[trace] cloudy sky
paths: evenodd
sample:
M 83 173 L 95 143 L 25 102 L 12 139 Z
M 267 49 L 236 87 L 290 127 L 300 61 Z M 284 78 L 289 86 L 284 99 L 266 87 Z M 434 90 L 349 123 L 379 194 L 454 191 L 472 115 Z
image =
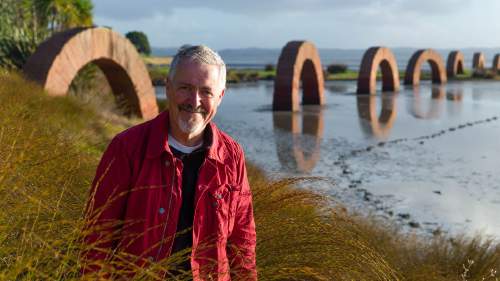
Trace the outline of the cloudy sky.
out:
M 305 39 L 314 42 L 319 48 L 357 48 L 362 49 L 375 45 L 382 45 L 390 47 L 443 48 L 488 47 L 500 47 L 500 0 L 257 0 L 249 1 L 227 0 L 149 0 L 135 1 L 113 0 L 94 0 L 94 20 L 97 25 L 109 26 L 123 34 L 131 30 L 140 30 L 148 35 L 151 45 L 157 47 L 177 47 L 183 44 L 205 44 L 216 49 L 253 47 L 272 48 L 280 48 L 291 40 Z

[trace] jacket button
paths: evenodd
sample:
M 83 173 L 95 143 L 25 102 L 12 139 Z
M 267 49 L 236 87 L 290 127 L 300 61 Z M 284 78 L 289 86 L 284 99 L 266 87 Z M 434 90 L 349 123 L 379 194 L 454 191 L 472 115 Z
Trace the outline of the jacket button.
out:
M 167 159 L 164 163 L 166 167 L 169 167 L 170 165 L 170 161 L 168 160 Z
M 162 206 L 160 209 L 159 207 L 159 212 L 160 214 L 164 214 L 165 212 L 165 210 Z
M 218 204 L 217 202 L 213 202 L 212 204 L 215 208 Z

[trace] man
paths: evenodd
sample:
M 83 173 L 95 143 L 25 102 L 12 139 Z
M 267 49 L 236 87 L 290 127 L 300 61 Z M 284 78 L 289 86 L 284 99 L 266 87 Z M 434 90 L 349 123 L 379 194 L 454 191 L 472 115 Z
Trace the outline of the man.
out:
M 168 110 L 158 115 L 155 119 L 133 127 L 117 135 L 107 148 L 98 167 L 87 209 L 87 226 L 85 235 L 84 272 L 107 271 L 130 268 L 130 263 L 140 268 L 160 262 L 174 254 L 188 253 L 188 261 L 175 266 L 173 271 L 163 273 L 167 277 L 191 270 L 194 280 L 252 280 L 256 280 L 255 257 L 256 238 L 251 194 L 247 177 L 243 152 L 240 146 L 211 122 L 217 111 L 225 92 L 226 71 L 224 62 L 214 51 L 204 46 L 188 46 L 180 49 L 173 59 L 167 81 Z

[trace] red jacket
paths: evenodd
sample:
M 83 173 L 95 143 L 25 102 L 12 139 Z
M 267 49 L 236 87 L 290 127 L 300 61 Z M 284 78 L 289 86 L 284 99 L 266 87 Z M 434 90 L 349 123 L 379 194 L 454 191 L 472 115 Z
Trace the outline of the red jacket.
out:
M 162 260 L 170 255 L 181 203 L 182 161 L 174 157 L 168 146 L 168 112 L 163 112 L 154 119 L 126 130 L 118 135 L 111 141 L 98 166 L 87 208 L 87 227 L 84 241 L 89 249 L 84 251 L 84 271 L 96 271 L 104 264 L 113 264 L 113 260 L 132 260 L 132 265 L 147 266 L 150 262 Z M 243 149 L 233 140 L 211 123 L 206 128 L 212 132 L 212 143 L 208 150 L 206 158 L 200 169 L 195 194 L 195 208 L 192 234 L 193 240 L 191 263 L 194 280 L 230 280 L 231 276 L 247 280 L 257 279 L 255 260 L 256 237 L 251 194 L 246 172 Z

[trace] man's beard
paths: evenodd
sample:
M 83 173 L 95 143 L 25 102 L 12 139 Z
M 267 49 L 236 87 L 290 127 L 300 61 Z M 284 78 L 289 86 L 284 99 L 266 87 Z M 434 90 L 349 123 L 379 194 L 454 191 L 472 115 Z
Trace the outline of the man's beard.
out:
M 206 111 L 200 107 L 193 109 L 191 105 L 182 104 L 178 106 L 179 112 L 183 111 L 193 113 L 188 119 L 185 119 L 180 115 L 177 122 L 180 130 L 187 134 L 191 134 L 202 131 L 204 126 L 204 119 L 200 117 L 206 115 Z

